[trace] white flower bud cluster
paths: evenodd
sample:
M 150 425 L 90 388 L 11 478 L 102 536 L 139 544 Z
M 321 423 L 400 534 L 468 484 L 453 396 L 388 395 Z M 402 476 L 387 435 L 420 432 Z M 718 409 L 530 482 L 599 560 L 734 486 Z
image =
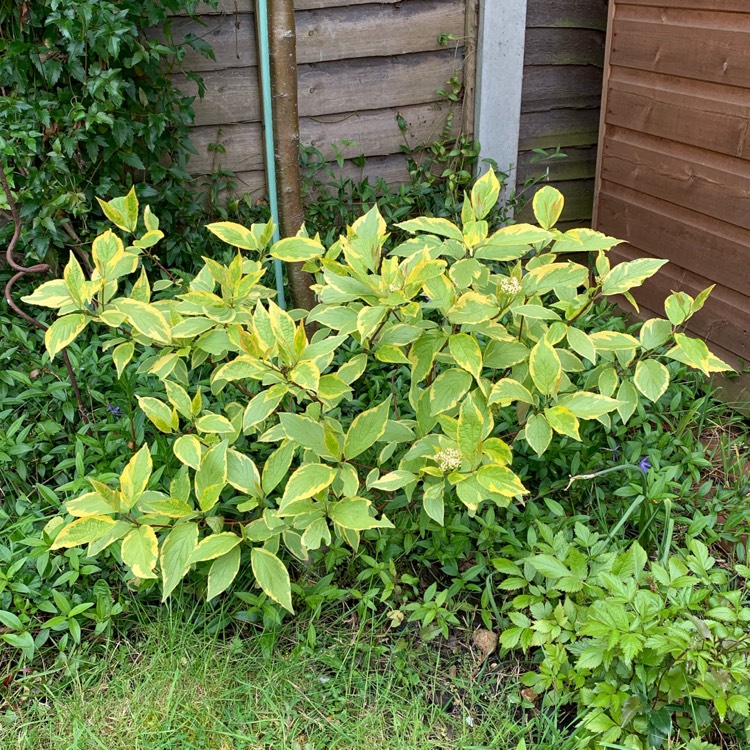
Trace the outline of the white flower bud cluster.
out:
M 435 458 L 441 471 L 445 472 L 454 471 L 460 468 L 462 458 L 460 452 L 452 448 L 442 450 L 436 454 Z
M 518 294 L 521 290 L 521 283 L 517 278 L 513 277 L 505 277 L 500 280 L 500 287 L 502 291 L 510 295 L 514 295 Z

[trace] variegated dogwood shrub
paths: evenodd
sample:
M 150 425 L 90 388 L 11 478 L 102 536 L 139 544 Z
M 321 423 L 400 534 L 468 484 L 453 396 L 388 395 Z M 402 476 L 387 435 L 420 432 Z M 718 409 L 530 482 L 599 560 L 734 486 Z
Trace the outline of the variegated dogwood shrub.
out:
M 610 330 L 586 331 L 586 314 L 598 299 L 625 295 L 657 272 L 666 261 L 644 258 L 611 266 L 607 253 L 619 241 L 589 229 L 556 230 L 564 197 L 550 186 L 537 192 L 532 205 L 538 225 L 515 224 L 492 231 L 486 219 L 499 199 L 500 187 L 492 171 L 477 182 L 463 204 L 461 227 L 443 218 L 418 218 L 398 224 L 411 238 L 387 250 L 388 227 L 374 207 L 329 247 L 304 232 L 272 244 L 272 224 L 213 223 L 207 228 L 237 251 L 228 266 L 206 257 L 202 270 L 184 288 L 165 278 L 151 283 L 141 265 L 141 253 L 164 238 L 157 219 L 146 206 L 141 215 L 135 193 L 100 204 L 116 229 L 97 237 L 91 250 L 95 271 L 88 279 L 72 255 L 61 279 L 44 283 L 24 301 L 58 310 L 45 337 L 51 358 L 93 326 L 110 330 L 105 344 L 120 375 L 126 367 L 152 379 L 162 395 L 140 395 L 139 408 L 170 443 L 176 460 L 155 470 L 150 445 L 138 446 L 115 486 L 91 476 L 91 491 L 66 502 L 63 514 L 47 526 L 51 549 L 87 545 L 91 558 L 109 551 L 138 580 L 160 578 L 164 599 L 194 569 L 208 599 L 225 591 L 248 561 L 258 587 L 286 610 L 293 611 L 289 565 L 294 559 L 305 561 L 317 550 L 345 543 L 356 551 L 363 535 L 386 533 L 394 520 L 381 512 L 388 503 L 399 512 L 420 513 L 426 527 L 462 505 L 472 514 L 484 503 L 523 503 L 528 491 L 514 470 L 513 443 L 524 443 L 541 456 L 556 438 L 579 440 L 579 423 L 596 419 L 605 430 L 616 420 L 628 421 L 641 401 L 658 401 L 670 383 L 670 362 L 684 363 L 707 374 L 729 367 L 710 353 L 705 344 L 680 332 L 683 325 L 703 304 L 710 289 L 694 299 L 681 291 L 665 300 L 666 317 L 646 321 L 638 337 Z M 312 311 L 284 311 L 263 281 L 272 259 L 302 262 L 315 275 L 318 304 Z M 408 394 L 399 407 L 393 394 L 360 408 L 372 367 L 397 375 Z M 500 416 L 518 426 L 511 434 L 499 434 Z

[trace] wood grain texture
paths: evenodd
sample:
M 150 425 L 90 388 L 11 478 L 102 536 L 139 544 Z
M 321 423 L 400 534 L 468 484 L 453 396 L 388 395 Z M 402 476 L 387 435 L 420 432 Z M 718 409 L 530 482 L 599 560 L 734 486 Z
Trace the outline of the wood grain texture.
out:
M 705 306 L 687 325 L 691 332 L 705 338 L 714 351 L 728 361 L 750 358 L 750 149 L 748 142 L 750 116 L 750 6 L 743 0 L 614 0 L 605 73 L 606 102 L 600 163 L 597 169 L 597 228 L 629 242 L 613 251 L 613 258 L 624 260 L 648 256 L 665 257 L 671 262 L 634 295 L 644 307 L 663 315 L 663 300 L 672 291 L 684 290 L 693 296 L 713 283 L 717 285 Z
M 437 89 L 442 88 L 450 77 L 460 70 L 460 63 L 450 51 L 421 53 L 387 58 L 373 58 L 298 66 L 298 88 L 300 115 L 313 117 L 347 112 L 406 106 L 431 102 L 435 100 Z M 260 102 L 256 68 L 238 68 L 229 70 L 208 72 L 203 75 L 206 92 L 204 99 L 195 101 L 196 125 L 221 125 L 260 121 Z M 176 77 L 177 84 L 189 95 L 197 95 L 197 89 L 192 81 Z
M 564 148 L 576 146 L 586 146 L 598 143 L 599 111 L 598 106 L 583 110 L 577 109 L 546 111 L 526 113 L 522 115 L 519 146 L 521 152 L 536 148 L 553 149 L 559 145 Z
M 367 57 L 386 56 L 444 49 L 439 40 L 440 34 L 452 34 L 457 39 L 463 38 L 465 6 L 463 0 L 405 0 L 397 6 L 380 4 L 301 11 L 296 13 L 298 64 Z M 250 13 L 172 19 L 170 30 L 174 41 L 182 41 L 191 33 L 213 46 L 215 60 L 210 60 L 188 46 L 183 64 L 184 69 L 201 72 L 252 66 L 257 64 L 254 15 Z
M 519 154 L 518 177 L 519 185 L 523 185 L 527 180 L 544 177 L 553 182 L 582 179 L 593 179 L 595 175 L 597 148 L 595 146 L 580 148 L 563 148 L 566 157 L 539 160 L 539 156 L 533 152 L 527 151 Z
M 253 11 L 255 0 L 219 0 L 216 7 L 204 2 L 198 3 L 195 15 L 199 16 L 220 15 L 228 15 Z M 393 4 L 402 0 L 294 0 L 295 10 L 303 10 L 365 4 Z M 173 15 L 182 16 L 188 16 L 183 10 Z
M 608 126 L 625 127 L 655 136 L 691 145 L 709 151 L 746 158 L 750 157 L 750 97 L 741 89 L 722 85 L 701 83 L 680 78 L 614 67 L 609 80 L 606 110 L 606 122 Z
M 437 140 L 445 124 L 448 108 L 437 103 L 401 108 L 339 114 L 317 118 L 300 117 L 300 135 L 302 144 L 317 148 L 326 160 L 336 160 L 334 144 L 347 160 L 362 155 L 369 157 L 396 154 L 406 142 L 412 147 Z M 190 158 L 189 169 L 193 175 L 207 174 L 220 168 L 238 173 L 263 169 L 262 130 L 259 122 L 223 126 L 206 126 L 194 128 L 190 136 L 199 155 Z M 408 127 L 405 133 L 401 131 L 397 119 L 400 114 Z M 223 152 L 218 152 L 211 144 L 221 144 Z M 455 113 L 454 122 L 460 122 L 460 110 Z
M 715 153 L 709 162 L 701 149 L 656 138 L 630 130 L 610 128 L 603 144 L 602 180 L 613 182 L 696 212 L 745 229 L 750 229 L 750 162 Z M 750 262 L 750 246 L 746 254 Z
M 558 66 L 529 66 L 525 67 L 522 101 L 522 113 L 537 112 L 561 109 L 582 109 L 598 107 L 601 99 L 602 70 L 594 66 L 562 65 Z
M 527 28 L 566 28 L 606 30 L 606 24 L 608 0 L 528 0 L 527 23 Z
M 525 56 L 525 65 L 594 65 L 602 68 L 604 57 L 604 34 L 597 30 L 577 28 L 528 28 L 526 33 Z
M 679 11 L 672 13 L 656 8 L 643 8 L 636 18 L 615 15 L 610 61 L 613 66 L 621 66 L 698 80 L 750 88 L 750 49 L 747 44 L 750 15 L 712 13 L 708 14 Z M 732 28 L 731 19 L 741 20 L 740 28 Z M 722 16 L 724 23 L 719 24 L 715 16 Z M 687 18 L 686 14 L 692 14 L 693 18 Z
M 594 191 L 594 179 L 580 179 L 580 180 L 552 181 L 537 185 L 523 195 L 528 201 L 517 214 L 517 220 L 522 221 L 528 221 L 536 223 L 533 214 L 531 202 L 534 193 L 546 184 L 552 185 L 562 193 L 565 199 L 565 204 L 560 223 L 573 223 L 577 226 L 586 226 L 590 224 Z

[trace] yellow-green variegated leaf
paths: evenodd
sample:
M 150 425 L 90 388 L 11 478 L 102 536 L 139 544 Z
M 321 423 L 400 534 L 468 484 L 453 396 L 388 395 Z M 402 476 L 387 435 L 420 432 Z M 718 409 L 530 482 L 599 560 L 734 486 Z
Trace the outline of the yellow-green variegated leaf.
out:
M 479 469 L 476 475 L 478 481 L 480 485 L 494 493 L 507 497 L 516 497 L 528 494 L 528 490 L 524 487 L 517 475 L 505 466 L 491 465 L 486 465 Z
M 112 352 L 112 357 L 115 364 L 118 378 L 120 378 L 125 368 L 132 358 L 133 356 L 135 347 L 133 342 L 125 342 L 115 347 Z
M 196 523 L 187 522 L 175 525 L 163 542 L 160 552 L 160 563 L 162 578 L 162 601 L 165 601 L 187 573 L 190 567 L 190 558 L 197 545 L 198 533 L 198 527 Z
M 667 320 L 660 318 L 653 318 L 644 322 L 640 332 L 640 342 L 643 349 L 648 350 L 653 350 L 665 344 L 671 338 L 673 331 L 672 324 Z
M 560 359 L 555 350 L 545 339 L 541 339 L 532 349 L 529 360 L 529 371 L 532 379 L 538 390 L 545 395 L 555 394 L 560 385 L 562 377 L 562 365 Z
M 159 343 L 167 344 L 171 343 L 171 332 L 170 327 L 161 311 L 149 303 L 138 300 L 126 298 L 118 298 L 111 303 L 118 311 L 124 313 L 133 327 L 140 333 Z
M 217 503 L 222 490 L 227 485 L 228 471 L 228 444 L 225 440 L 204 453 L 194 479 L 195 491 L 201 510 L 207 512 Z
M 256 580 L 266 595 L 291 613 L 294 612 L 291 597 L 291 586 L 288 572 L 281 560 L 268 550 L 255 547 L 251 553 L 251 566 Z
M 69 294 L 65 281 L 62 279 L 56 279 L 51 281 L 46 282 L 35 289 L 31 295 L 27 295 L 21 298 L 23 302 L 34 305 L 58 309 L 73 302 Z
M 143 397 L 137 396 L 139 406 L 149 419 L 161 432 L 170 433 L 177 429 L 179 421 L 176 411 L 172 408 L 160 400 L 152 397 Z
M 316 259 L 322 257 L 325 252 L 325 247 L 318 240 L 307 237 L 288 237 L 280 240 L 272 247 L 270 253 L 272 257 L 287 262 L 302 262 Z
M 482 411 L 475 402 L 474 398 L 467 398 L 463 403 L 460 410 L 457 426 L 457 440 L 462 456 L 467 459 L 473 467 L 477 465 L 481 456 L 485 421 Z
M 456 406 L 466 394 L 472 386 L 472 376 L 463 369 L 451 368 L 440 374 L 431 385 L 429 391 L 429 402 L 431 413 L 434 416 L 448 411 Z
M 191 554 L 189 561 L 192 564 L 212 560 L 222 556 L 230 551 L 240 544 L 241 538 L 236 534 L 232 532 L 221 532 L 206 537 L 196 546 Z
M 158 558 L 158 541 L 153 528 L 147 525 L 142 525 L 129 533 L 122 541 L 121 554 L 123 563 L 129 567 L 135 577 L 142 579 L 156 578 L 155 569 Z
M 556 224 L 562 213 L 564 205 L 564 198 L 561 192 L 551 186 L 545 186 L 536 192 L 533 199 L 532 206 L 534 214 L 538 222 L 543 229 L 549 229 Z
M 655 403 L 666 391 L 670 381 L 670 377 L 669 372 L 665 366 L 656 360 L 651 359 L 638 362 L 633 380 L 635 387 L 648 399 Z
M 129 192 L 127 196 L 115 198 L 107 202 L 97 197 L 97 201 L 106 217 L 119 228 L 125 231 L 132 232 L 136 230 L 138 215 L 138 202 L 134 187 Z
M 450 335 L 449 342 L 449 350 L 457 365 L 472 374 L 478 381 L 481 376 L 482 368 L 482 355 L 480 347 L 477 341 L 474 337 L 464 333 Z
M 626 424 L 637 408 L 639 403 L 639 398 L 638 391 L 630 380 L 623 380 L 616 394 L 617 398 L 621 403 L 617 410 L 624 424 Z
M 596 364 L 596 349 L 594 344 L 588 334 L 573 326 L 568 326 L 566 333 L 568 342 L 572 350 L 593 364 Z
M 122 502 L 127 509 L 132 509 L 145 490 L 151 477 L 152 471 L 152 460 L 148 445 L 144 444 L 141 448 L 130 460 L 121 474 L 120 482 Z
M 111 531 L 115 524 L 113 519 L 104 515 L 89 515 L 75 520 L 60 531 L 50 548 L 52 550 L 78 546 L 91 543 L 96 541 Z
M 232 222 L 217 222 L 206 225 L 206 228 L 213 234 L 226 243 L 235 247 L 247 250 L 257 250 L 258 246 L 257 242 L 251 231 L 239 224 Z
M 463 233 L 456 225 L 444 218 L 437 218 L 420 217 L 397 224 L 397 226 L 407 232 L 412 233 L 427 233 L 449 238 L 457 241 L 463 243 Z
M 390 395 L 384 402 L 356 416 L 347 432 L 344 443 L 344 456 L 350 460 L 355 458 L 373 445 L 384 434 L 387 424 L 390 411 L 392 397 Z
M 476 220 L 482 220 L 487 216 L 497 203 L 499 197 L 501 186 L 493 168 L 489 168 L 487 172 L 478 179 L 473 186 L 471 192 L 471 206 Z
M 580 419 L 596 419 L 617 409 L 622 404 L 618 400 L 599 394 L 591 392 L 580 391 L 571 394 L 567 394 L 558 398 L 558 405 L 563 406 L 570 410 L 574 415 Z
M 520 401 L 532 405 L 534 404 L 534 398 L 527 388 L 517 381 L 510 378 L 504 378 L 497 382 L 493 387 L 488 400 L 489 406 L 497 402 L 502 406 L 506 406 L 515 401 Z
M 562 406 L 556 406 L 545 409 L 544 414 L 548 422 L 555 432 L 559 434 L 568 436 L 577 441 L 581 440 L 579 432 L 579 420 L 571 410 Z
M 239 546 L 237 546 L 224 555 L 214 560 L 209 571 L 207 591 L 207 599 L 210 600 L 222 593 L 229 587 L 235 578 L 239 570 L 241 559 L 241 551 Z
M 295 470 L 289 478 L 279 507 L 280 511 L 291 502 L 311 497 L 324 490 L 331 485 L 336 477 L 336 471 L 331 467 L 324 464 L 310 463 Z
M 540 456 L 547 450 L 552 438 L 552 429 L 546 418 L 542 415 L 532 415 L 528 419 L 524 429 L 524 437 L 531 448 Z
M 657 273 L 668 261 L 659 259 L 647 258 L 641 258 L 631 261 L 619 263 L 607 273 L 602 282 L 602 293 L 606 296 L 621 294 L 641 285 L 644 281 Z
M 173 444 L 173 451 L 176 457 L 184 464 L 196 470 L 199 468 L 202 455 L 202 445 L 195 435 L 182 435 Z
M 375 528 L 392 528 L 392 524 L 385 519 L 377 519 L 369 513 L 370 501 L 360 497 L 350 497 L 328 505 L 328 514 L 331 520 L 343 528 L 355 531 L 362 531 Z
M 45 344 L 50 356 L 53 357 L 60 351 L 73 342 L 76 338 L 86 327 L 88 319 L 85 315 L 77 314 L 66 315 L 55 320 L 45 333 Z

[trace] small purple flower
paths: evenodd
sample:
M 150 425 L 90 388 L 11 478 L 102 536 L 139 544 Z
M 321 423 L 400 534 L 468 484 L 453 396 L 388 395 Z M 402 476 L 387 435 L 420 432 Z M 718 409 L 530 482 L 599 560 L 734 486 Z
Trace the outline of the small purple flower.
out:
M 119 416 L 121 415 L 121 411 L 120 407 L 111 403 L 110 402 L 107 406 L 108 411 L 114 416 Z
M 611 450 L 612 456 L 612 460 L 614 461 L 618 459 L 620 454 L 620 446 L 619 444 L 615 444 L 610 450 Z
M 649 456 L 645 456 L 640 460 L 639 465 L 644 474 L 647 474 L 649 470 L 652 466 L 649 459 Z

